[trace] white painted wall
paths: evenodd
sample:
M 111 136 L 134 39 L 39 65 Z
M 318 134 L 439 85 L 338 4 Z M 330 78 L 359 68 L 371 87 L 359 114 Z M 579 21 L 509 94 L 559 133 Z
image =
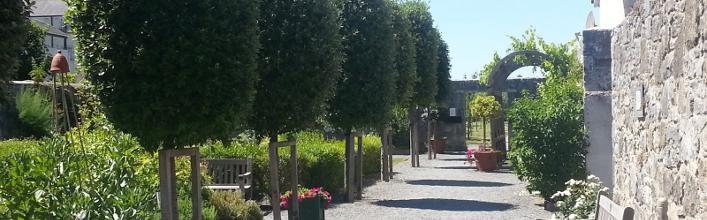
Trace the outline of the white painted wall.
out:
M 625 18 L 627 11 L 625 6 L 630 8 L 634 1 L 635 0 L 593 0 L 599 3 L 598 6 L 599 17 L 598 26 L 601 28 L 606 29 L 610 29 L 615 27 L 621 23 Z

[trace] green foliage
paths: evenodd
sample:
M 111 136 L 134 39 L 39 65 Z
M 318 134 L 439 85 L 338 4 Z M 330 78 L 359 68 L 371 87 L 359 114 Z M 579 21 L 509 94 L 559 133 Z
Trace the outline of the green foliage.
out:
M 391 124 L 393 144 L 396 148 L 409 148 L 409 127 L 410 121 L 408 117 L 408 113 L 407 109 L 399 106 L 393 109 L 393 119 Z
M 12 153 L 16 153 L 28 151 L 32 151 L 36 149 L 40 143 L 40 141 L 28 139 L 26 140 L 16 140 L 12 139 L 10 140 L 5 140 L 0 142 L 0 160 L 5 160 L 4 158 L 12 154 Z
M 491 62 L 483 66 L 481 71 L 476 73 L 479 75 L 479 80 L 482 85 L 487 85 L 490 77 L 491 73 L 495 67 L 500 61 L 501 59 L 498 53 L 499 52 L 494 52 Z
M 336 82 L 339 78 L 343 59 L 340 30 L 341 24 L 333 0 L 307 0 L 297 1 L 263 0 L 261 5 L 262 17 L 259 22 L 262 46 L 259 61 L 259 71 L 262 78 L 257 86 L 257 94 L 254 108 L 257 109 L 250 121 L 252 126 L 259 135 L 275 136 L 279 134 L 304 129 L 313 125 L 316 118 L 323 113 L 325 103 L 333 95 Z
M 218 191 L 213 193 L 210 202 L 215 207 L 217 219 L 222 220 L 256 220 L 263 219 L 263 216 L 258 205 L 253 201 L 248 201 L 244 200 L 239 192 L 231 191 Z
M 476 120 L 480 120 L 485 121 L 492 119 L 496 117 L 500 114 L 501 107 L 500 105 L 493 96 L 484 95 L 476 96 L 470 104 L 469 109 L 471 112 L 472 117 Z
M 16 108 L 23 126 L 27 132 L 29 134 L 36 137 L 41 137 L 50 134 L 52 127 L 52 104 L 49 98 L 45 92 L 39 89 L 29 88 L 23 88 L 16 98 Z
M 42 68 L 46 72 L 49 68 L 48 64 L 50 63 L 47 54 L 47 48 L 44 43 L 46 34 L 47 33 L 46 29 L 35 22 L 29 22 L 27 37 L 23 45 L 23 51 L 19 53 L 20 65 L 15 77 L 16 80 L 22 80 L 33 79 L 31 73 L 36 68 Z
M 35 146 L 29 144 L 25 147 L 36 147 L 36 149 L 11 153 L 0 162 L 0 174 L 4 179 L 0 183 L 0 202 L 8 209 L 4 212 L 0 210 L 0 218 L 7 219 L 91 219 L 144 219 L 150 217 L 156 210 L 155 192 L 157 188 L 156 163 L 149 159 L 151 155 L 141 153 L 141 149 L 135 140 L 125 135 L 97 131 L 85 135 L 85 153 L 83 153 L 79 144 L 59 137 L 44 140 Z M 71 132 L 69 137 L 75 137 L 77 133 Z
M 179 197 L 177 200 L 179 220 L 191 220 L 193 215 L 192 206 L 192 202 L 191 198 L 185 197 Z M 202 209 L 202 219 L 207 220 L 217 220 L 216 208 L 208 202 L 204 202 Z M 156 220 L 161 219 L 161 213 L 158 212 L 153 215 L 152 219 Z
M 344 41 L 346 60 L 343 65 L 343 79 L 338 83 L 335 96 L 331 103 L 330 113 L 331 123 L 347 131 L 353 128 L 361 128 L 365 127 L 382 128 L 390 121 L 392 108 L 395 103 L 395 90 L 397 74 L 395 67 L 395 42 L 393 29 L 391 5 L 385 0 L 371 0 L 367 1 L 353 0 L 348 0 L 344 2 L 342 31 L 345 39 Z
M 333 192 L 343 191 L 344 183 L 344 156 L 343 141 L 324 140 L 323 134 L 316 132 L 300 132 L 293 135 L 297 138 L 298 155 L 297 159 L 300 176 L 299 184 L 308 187 L 323 187 Z M 253 160 L 253 172 L 256 191 L 266 196 L 270 189 L 269 180 L 267 143 L 257 143 L 250 141 L 234 141 L 228 147 L 219 142 L 212 142 L 200 149 L 203 158 L 248 158 Z M 380 138 L 376 136 L 366 135 L 364 139 L 364 175 L 377 175 L 380 171 Z M 282 192 L 289 190 L 290 177 L 289 172 L 289 149 L 279 149 L 280 184 Z
M 416 53 L 417 73 L 419 80 L 415 86 L 415 90 L 413 98 L 413 103 L 420 106 L 428 106 L 434 104 L 438 89 L 437 72 L 438 61 L 439 35 L 437 31 L 434 27 L 432 16 L 429 11 L 429 6 L 425 1 L 419 0 L 411 0 L 401 4 L 402 10 L 411 22 L 412 26 L 411 31 L 415 40 Z
M 565 182 L 571 179 L 580 179 L 586 177 L 585 156 L 586 152 L 583 107 L 582 67 L 576 56 L 577 51 L 572 47 L 572 43 L 559 45 L 541 43 L 554 62 L 545 62 L 542 68 L 548 71 L 546 81 L 540 85 L 538 97 L 530 97 L 526 94 L 523 98 L 517 100 L 510 110 L 508 119 L 514 124 L 514 133 L 512 139 L 513 147 L 508 155 L 514 165 L 514 171 L 521 179 L 529 182 L 528 189 L 540 191 L 542 196 L 547 200 L 555 192 L 563 189 Z
M 17 71 L 19 60 L 18 56 L 23 50 L 23 44 L 26 40 L 30 29 L 30 23 L 27 17 L 29 16 L 31 11 L 32 1 L 28 0 L 0 0 L 0 21 L 2 21 L 2 25 L 0 25 L 0 34 L 3 38 L 0 41 L 0 65 L 3 68 L 0 68 L 0 102 L 5 101 L 6 87 L 7 81 L 11 79 Z
M 398 75 L 396 91 L 397 95 L 397 104 L 406 107 L 410 106 L 412 97 L 414 92 L 414 87 L 418 80 L 417 72 L 416 53 L 415 40 L 411 30 L 412 26 L 411 22 L 403 11 L 398 3 L 389 1 L 389 3 L 392 7 L 393 11 L 393 26 L 395 39 L 396 57 L 396 71 Z
M 255 92 L 257 53 L 259 47 L 257 18 L 259 1 L 247 0 L 221 1 L 215 0 L 176 2 L 162 0 L 137 2 L 125 0 L 108 1 L 96 0 L 69 0 L 67 17 L 76 36 L 78 57 L 84 71 L 95 84 L 99 96 L 106 110 L 106 114 L 116 128 L 134 135 L 147 150 L 176 148 L 200 143 L 207 139 L 228 137 L 239 129 L 249 112 Z
M 442 105 L 446 104 L 446 100 L 450 92 L 451 81 L 450 78 L 451 77 L 450 72 L 451 65 L 450 62 L 448 44 L 441 39 L 438 52 L 439 53 L 438 58 L 439 62 L 437 68 L 437 85 L 438 91 L 435 99 L 437 104 Z
M 42 82 L 47 75 L 48 74 L 47 70 L 49 69 L 41 65 L 34 65 L 32 69 L 29 73 L 28 76 L 29 74 L 30 79 L 36 83 L 38 83 Z

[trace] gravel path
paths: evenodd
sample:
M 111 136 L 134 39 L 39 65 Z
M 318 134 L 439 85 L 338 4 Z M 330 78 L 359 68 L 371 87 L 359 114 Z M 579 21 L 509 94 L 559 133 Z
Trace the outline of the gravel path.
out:
M 437 160 L 427 160 L 425 155 L 421 155 L 421 168 L 411 168 L 409 159 L 395 165 L 396 176 L 389 182 L 378 182 L 364 190 L 363 200 L 352 203 L 333 204 L 326 212 L 326 219 L 331 220 L 341 219 L 348 220 L 358 219 L 367 220 L 412 219 L 547 219 L 552 215 L 541 207 L 542 199 L 531 195 L 524 189 L 525 184 L 521 182 L 506 168 L 493 173 L 478 172 L 465 162 L 465 155 L 438 155 Z M 409 158 L 409 156 L 400 155 L 394 157 Z M 265 219 L 272 219 L 272 215 L 267 215 Z M 283 219 L 287 219 L 287 215 L 283 212 Z

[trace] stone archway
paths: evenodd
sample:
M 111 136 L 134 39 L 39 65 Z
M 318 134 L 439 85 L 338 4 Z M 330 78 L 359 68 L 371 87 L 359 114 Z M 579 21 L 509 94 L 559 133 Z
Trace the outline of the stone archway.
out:
M 532 50 L 514 52 L 506 56 L 497 63 L 490 75 L 488 81 L 489 88 L 488 93 L 494 97 L 503 107 L 503 92 L 507 90 L 507 86 L 506 81 L 511 73 L 523 67 L 530 66 L 541 66 L 544 61 L 551 61 L 551 57 L 548 55 L 538 51 Z M 505 126 L 505 118 L 504 109 L 502 109 L 499 117 L 491 121 L 491 141 L 492 145 L 495 149 L 505 151 L 506 141 Z M 512 127 L 509 123 L 509 134 Z

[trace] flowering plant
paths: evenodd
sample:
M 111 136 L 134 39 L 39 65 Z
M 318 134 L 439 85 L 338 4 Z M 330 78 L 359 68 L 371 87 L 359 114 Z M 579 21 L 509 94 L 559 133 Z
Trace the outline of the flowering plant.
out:
M 322 200 L 325 209 L 328 207 L 332 200 L 332 198 L 329 192 L 325 191 L 320 187 L 314 187 L 310 189 L 303 188 L 299 188 L 297 196 L 298 201 L 302 201 L 306 199 L 318 198 Z M 280 207 L 283 209 L 288 209 L 289 205 L 290 198 L 292 197 L 292 192 L 287 190 L 280 198 Z
M 590 175 L 585 181 L 571 179 L 564 184 L 568 187 L 563 191 L 559 191 L 550 197 L 557 202 L 556 203 L 557 212 L 554 214 L 552 219 L 593 219 L 595 214 L 596 204 L 596 200 L 599 193 L 600 192 L 608 190 L 608 188 L 602 186 L 602 183 L 597 176 Z

